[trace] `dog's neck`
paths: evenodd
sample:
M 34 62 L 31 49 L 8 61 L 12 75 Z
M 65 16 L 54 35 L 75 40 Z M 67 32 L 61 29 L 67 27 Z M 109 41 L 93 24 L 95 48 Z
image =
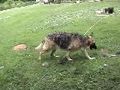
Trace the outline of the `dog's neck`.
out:
M 89 37 L 85 36 L 81 39 L 82 41 L 82 46 L 85 47 L 89 47 L 90 44 L 88 42 L 88 38 Z

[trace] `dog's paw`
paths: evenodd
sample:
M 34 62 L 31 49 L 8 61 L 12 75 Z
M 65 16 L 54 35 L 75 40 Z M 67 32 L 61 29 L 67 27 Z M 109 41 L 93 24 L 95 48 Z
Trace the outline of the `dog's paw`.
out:
M 67 61 L 72 61 L 74 60 L 70 58 L 66 58 L 69 60 Z
M 41 57 L 37 58 L 40 60 L 41 60 Z
M 59 58 L 57 57 L 61 57 L 56 55 L 53 57 Z
M 95 57 L 90 57 L 92 58 L 88 58 L 91 60 L 96 59 Z

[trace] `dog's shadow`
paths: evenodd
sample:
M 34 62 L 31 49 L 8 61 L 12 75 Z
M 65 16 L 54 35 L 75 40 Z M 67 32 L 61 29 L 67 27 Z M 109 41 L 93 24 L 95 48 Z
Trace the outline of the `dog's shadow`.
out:
M 59 59 L 58 64 L 63 64 L 61 65 L 68 63 L 68 61 L 66 57 L 63 57 Z
M 59 64 L 63 64 L 63 65 L 67 63 L 73 63 L 77 61 L 78 61 L 82 60 L 80 61 L 87 60 L 87 58 L 81 55 L 77 54 L 73 55 L 72 56 L 73 61 L 72 59 L 71 61 L 69 60 L 65 57 L 60 57 L 58 63 Z

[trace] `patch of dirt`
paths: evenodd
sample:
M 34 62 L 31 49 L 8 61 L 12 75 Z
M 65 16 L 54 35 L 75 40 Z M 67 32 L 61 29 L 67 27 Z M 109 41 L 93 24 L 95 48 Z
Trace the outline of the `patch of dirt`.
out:
M 20 44 L 13 47 L 14 52 L 15 51 L 22 51 L 27 50 L 27 45 L 25 44 Z

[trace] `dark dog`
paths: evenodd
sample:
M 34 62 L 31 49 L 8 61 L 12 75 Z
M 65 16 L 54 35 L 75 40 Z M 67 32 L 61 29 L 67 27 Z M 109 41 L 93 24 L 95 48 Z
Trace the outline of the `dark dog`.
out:
M 59 33 L 56 33 L 50 34 L 46 37 L 44 39 L 41 44 L 34 49 L 39 50 L 40 54 L 39 59 L 41 59 L 41 55 L 45 53 L 46 52 L 50 51 L 51 49 L 52 53 L 51 51 L 51 56 L 55 56 L 55 52 L 58 47 L 61 49 L 66 50 L 67 52 L 65 56 L 68 60 L 72 60 L 70 57 L 70 52 L 78 50 L 82 48 L 84 48 L 85 54 L 88 59 L 95 59 L 93 56 L 93 58 L 89 56 L 86 50 L 88 48 L 93 49 L 97 49 L 97 46 L 96 46 L 94 38 L 90 35 L 88 36 L 83 36 L 77 33 L 70 33 L 63 32 Z
M 114 12 L 114 8 L 112 7 L 107 7 L 109 8 L 105 8 L 104 11 L 106 14 L 113 14 Z

